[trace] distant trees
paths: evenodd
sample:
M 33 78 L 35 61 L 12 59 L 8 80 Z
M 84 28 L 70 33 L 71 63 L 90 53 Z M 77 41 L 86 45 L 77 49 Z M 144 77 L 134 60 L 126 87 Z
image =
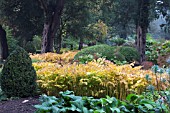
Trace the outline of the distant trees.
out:
M 43 34 L 42 38 L 43 36 L 42 44 L 41 53 L 52 52 L 53 52 L 53 49 L 54 39 L 57 32 L 57 28 L 58 29 L 60 28 L 61 18 L 62 13 L 64 6 L 65 2 L 64 1 L 66 0 L 47 0 L 49 1 L 43 0 L 38 0 L 40 4 L 42 9 L 43 9 L 44 17 L 44 23 Z
M 78 41 L 78 49 L 82 48 L 84 42 L 96 41 L 100 41 L 101 35 L 108 38 L 118 35 L 121 39 L 122 38 L 126 39 L 128 35 L 135 34 L 136 32 L 136 45 L 138 49 L 141 53 L 141 63 L 145 58 L 145 45 L 147 29 L 150 21 L 157 18 L 157 12 L 167 15 L 165 12 L 167 12 L 170 1 L 168 0 L 164 0 L 157 2 L 157 0 L 98 0 L 94 1 L 88 0 L 71 0 L 67 1 L 63 0 L 32 0 L 28 1 L 18 0 L 2 0 L 0 3 L 1 8 L 0 13 L 5 21 L 14 29 L 14 33 L 18 39 L 21 45 L 25 46 L 28 41 L 32 41 L 34 35 L 42 35 L 42 44 L 41 51 L 42 53 L 49 52 L 53 52 L 54 48 L 58 54 L 62 46 L 63 39 L 75 38 L 73 39 Z M 104 26 L 100 26 L 99 31 L 95 29 L 96 25 L 100 25 L 99 24 Z M 102 29 L 107 29 L 103 33 Z M 100 20 L 101 24 L 97 22 Z
M 2 0 L 0 4 L 1 16 L 0 18 L 3 20 L 4 20 L 2 24 L 4 24 L 4 21 L 5 21 L 5 24 L 9 24 L 7 25 L 13 28 L 13 33 L 19 42 L 19 43 L 21 46 L 25 46 L 25 45 L 28 41 L 32 41 L 32 39 L 35 34 L 39 34 L 42 32 L 43 24 L 43 20 L 42 16 L 43 12 L 40 8 L 38 2 L 35 0 L 28 0 L 30 1 L 24 0 L 14 0 L 16 1 L 10 0 Z

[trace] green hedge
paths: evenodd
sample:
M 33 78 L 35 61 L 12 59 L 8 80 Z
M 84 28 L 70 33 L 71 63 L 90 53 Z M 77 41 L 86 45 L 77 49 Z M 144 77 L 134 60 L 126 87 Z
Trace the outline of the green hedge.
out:
M 136 48 L 126 46 L 122 46 L 118 49 L 120 53 L 124 56 L 125 56 L 126 61 L 129 62 L 135 61 L 139 61 L 140 57 L 139 53 Z
M 119 61 L 125 61 L 130 62 L 135 61 L 139 61 L 140 56 L 138 50 L 137 52 L 136 48 L 125 46 L 113 46 L 113 47 L 106 45 L 96 45 L 94 46 L 88 47 L 84 49 L 83 49 L 75 55 L 74 59 L 77 60 L 79 60 L 79 57 L 82 56 L 86 56 L 90 54 L 93 55 L 97 53 L 101 54 L 101 57 L 106 57 L 106 59 L 114 62 L 114 60 Z
M 86 49 L 83 49 L 75 55 L 74 59 L 77 60 L 78 60 L 80 56 L 84 56 L 89 54 L 93 55 L 97 53 L 101 54 L 101 57 L 106 57 L 107 60 L 110 60 L 114 59 L 114 53 L 113 55 L 114 52 L 116 47 L 112 47 L 107 45 L 102 44 L 104 45 L 97 45 L 85 48 Z

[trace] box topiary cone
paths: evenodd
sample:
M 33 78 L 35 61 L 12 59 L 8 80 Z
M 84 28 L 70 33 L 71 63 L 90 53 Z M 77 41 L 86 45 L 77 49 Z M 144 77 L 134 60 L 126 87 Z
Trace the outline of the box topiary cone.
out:
M 37 76 L 33 66 L 32 67 L 32 63 L 31 59 L 28 54 L 23 48 L 19 47 L 17 47 L 9 56 L 6 61 L 2 70 L 1 77 L 0 81 L 2 90 L 8 97 L 24 97 L 33 96 L 36 92 L 37 87 L 36 80 Z

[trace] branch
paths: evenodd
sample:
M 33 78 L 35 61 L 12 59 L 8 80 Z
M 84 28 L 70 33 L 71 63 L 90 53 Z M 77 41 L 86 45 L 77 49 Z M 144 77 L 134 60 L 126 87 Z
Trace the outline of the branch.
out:
M 41 7 L 44 11 L 45 15 L 47 15 L 48 9 L 47 8 L 47 4 L 43 1 L 45 0 L 38 0 L 39 4 L 40 2 Z

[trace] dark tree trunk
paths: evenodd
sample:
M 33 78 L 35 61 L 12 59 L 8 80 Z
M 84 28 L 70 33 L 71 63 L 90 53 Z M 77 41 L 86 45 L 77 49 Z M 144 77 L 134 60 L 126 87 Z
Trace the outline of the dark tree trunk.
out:
M 146 30 L 141 28 L 142 27 L 138 26 L 137 31 L 136 44 L 137 50 L 139 51 L 140 55 L 140 63 L 143 63 L 141 62 L 145 61 L 145 53 L 146 39 Z
M 73 50 L 73 44 L 70 44 L 70 50 Z
M 80 51 L 83 47 L 83 38 L 81 36 L 79 43 L 78 51 L 79 49 Z
M 62 33 L 61 32 L 57 39 L 56 49 L 56 53 L 60 53 L 62 40 L 62 36 L 61 38 Z
M 139 0 L 138 4 L 139 6 L 138 18 L 137 25 L 137 33 L 136 42 L 136 46 L 138 50 L 140 53 L 140 63 L 144 61 L 145 61 L 145 53 L 146 41 L 146 37 L 147 29 L 149 25 L 149 19 L 148 21 L 149 15 L 149 4 L 150 6 L 149 0 Z
M 2 59 L 0 60 L 5 60 L 8 56 L 9 55 L 8 48 L 7 40 L 6 36 L 6 32 L 2 27 L 0 24 L 0 38 L 1 48 L 0 46 L 2 54 L 1 55 Z
M 46 22 L 44 24 L 43 34 L 42 39 L 43 39 L 42 42 L 42 46 L 41 53 L 52 52 L 53 52 L 54 38 L 58 29 L 59 29 L 60 25 L 60 20 L 62 13 L 62 12 L 64 5 L 64 0 L 58 0 L 58 2 L 55 7 L 55 10 L 51 12 L 52 11 L 45 12 Z

